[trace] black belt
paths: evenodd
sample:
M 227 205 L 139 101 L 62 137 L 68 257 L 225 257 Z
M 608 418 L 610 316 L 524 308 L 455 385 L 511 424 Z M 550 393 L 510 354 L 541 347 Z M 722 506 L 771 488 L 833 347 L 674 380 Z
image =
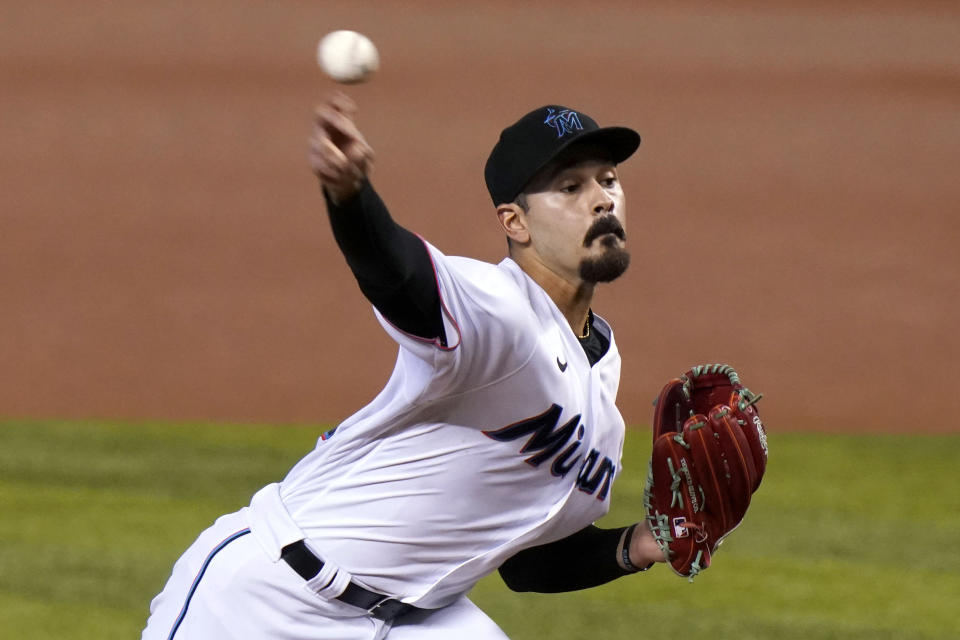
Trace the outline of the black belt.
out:
M 396 618 L 416 609 L 417 607 L 369 590 L 354 583 L 350 582 L 342 594 L 335 598 L 341 601 L 365 610 L 371 615 L 377 618 L 388 621 Z M 307 581 L 315 577 L 324 566 L 324 562 L 313 553 L 302 540 L 290 544 L 284 547 L 281 552 L 281 558 L 297 573 Z

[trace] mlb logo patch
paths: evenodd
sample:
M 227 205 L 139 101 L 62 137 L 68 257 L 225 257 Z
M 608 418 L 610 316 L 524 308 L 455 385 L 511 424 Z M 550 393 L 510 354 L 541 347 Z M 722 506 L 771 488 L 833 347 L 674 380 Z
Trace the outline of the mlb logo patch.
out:
M 683 538 L 688 537 L 689 533 L 689 529 L 687 527 L 683 526 L 686 522 L 685 517 L 674 517 L 672 522 L 674 533 L 675 538 Z

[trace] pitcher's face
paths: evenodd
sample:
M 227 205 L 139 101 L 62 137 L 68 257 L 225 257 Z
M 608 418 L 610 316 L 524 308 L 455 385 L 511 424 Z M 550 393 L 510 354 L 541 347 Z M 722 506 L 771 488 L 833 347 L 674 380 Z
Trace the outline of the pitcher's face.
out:
M 569 281 L 578 280 L 591 283 L 611 281 L 623 273 L 629 264 L 629 254 L 626 249 L 625 218 L 625 199 L 616 166 L 607 160 L 585 159 L 535 179 L 526 192 L 527 209 L 526 216 L 532 247 L 546 266 Z

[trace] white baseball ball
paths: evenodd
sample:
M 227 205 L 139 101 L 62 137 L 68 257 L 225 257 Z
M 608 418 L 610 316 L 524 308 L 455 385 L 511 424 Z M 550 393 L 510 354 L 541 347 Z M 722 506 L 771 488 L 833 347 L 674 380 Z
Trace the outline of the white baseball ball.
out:
M 323 71 L 335 81 L 346 84 L 351 84 L 366 81 L 379 67 L 379 57 L 377 49 L 371 40 L 362 34 L 349 30 L 339 30 L 328 33 L 320 41 L 317 48 L 317 61 Z

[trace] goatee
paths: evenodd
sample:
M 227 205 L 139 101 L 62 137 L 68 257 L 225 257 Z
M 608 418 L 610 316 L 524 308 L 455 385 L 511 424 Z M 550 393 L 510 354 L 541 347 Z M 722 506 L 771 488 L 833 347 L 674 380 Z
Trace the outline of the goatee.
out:
M 607 249 L 599 256 L 583 259 L 579 266 L 580 277 L 583 281 L 591 283 L 611 282 L 623 274 L 627 269 L 630 263 L 630 255 L 625 249 L 609 246 L 613 243 L 606 243 Z

